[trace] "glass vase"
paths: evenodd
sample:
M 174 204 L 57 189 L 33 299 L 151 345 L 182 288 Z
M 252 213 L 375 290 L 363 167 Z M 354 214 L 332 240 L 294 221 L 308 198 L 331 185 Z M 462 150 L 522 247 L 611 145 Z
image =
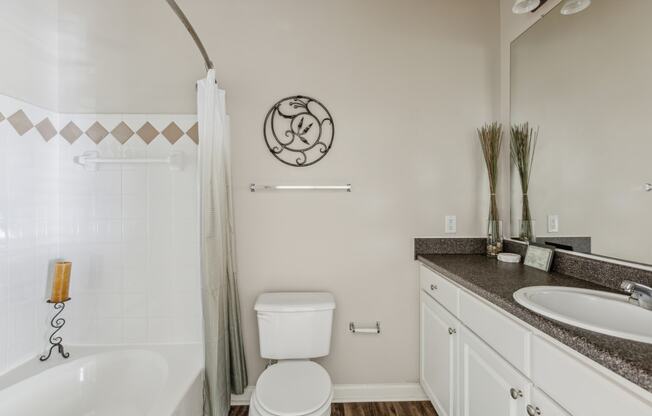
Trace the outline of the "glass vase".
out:
M 502 221 L 498 220 L 488 220 L 487 237 L 487 246 L 486 244 L 487 252 L 487 256 L 493 258 L 497 257 L 497 255 L 503 251 L 503 240 L 502 225 Z
M 519 239 L 529 243 L 536 243 L 535 224 L 534 220 L 520 220 Z

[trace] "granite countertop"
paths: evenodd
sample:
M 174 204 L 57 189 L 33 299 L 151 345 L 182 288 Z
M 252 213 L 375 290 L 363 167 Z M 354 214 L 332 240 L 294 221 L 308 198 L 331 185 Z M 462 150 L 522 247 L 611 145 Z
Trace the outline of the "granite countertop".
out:
M 527 286 L 565 286 L 610 291 L 614 290 L 589 282 L 573 278 L 557 273 L 548 273 L 518 264 L 509 264 L 490 259 L 483 255 L 434 255 L 417 255 L 417 260 L 465 288 L 587 357 L 652 393 L 652 344 L 627 340 L 582 329 L 551 320 L 535 313 L 517 303 L 512 296 L 514 292 Z

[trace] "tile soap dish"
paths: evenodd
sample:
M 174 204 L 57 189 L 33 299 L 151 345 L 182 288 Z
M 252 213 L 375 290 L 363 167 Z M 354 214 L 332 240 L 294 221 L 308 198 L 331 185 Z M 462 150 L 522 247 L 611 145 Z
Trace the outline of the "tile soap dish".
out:
M 502 253 L 498 254 L 498 261 L 504 262 L 507 263 L 520 263 L 521 259 L 521 256 L 517 254 L 511 253 Z

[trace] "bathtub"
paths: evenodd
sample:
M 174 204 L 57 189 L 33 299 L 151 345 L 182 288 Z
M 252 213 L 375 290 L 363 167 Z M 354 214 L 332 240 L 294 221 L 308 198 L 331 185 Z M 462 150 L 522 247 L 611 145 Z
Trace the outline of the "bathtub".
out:
M 69 347 L 70 358 L 65 360 L 57 356 L 43 364 L 36 358 L 0 377 L 0 416 L 200 416 L 202 412 L 202 382 L 203 354 L 201 345 L 162 345 L 157 346 L 87 347 Z

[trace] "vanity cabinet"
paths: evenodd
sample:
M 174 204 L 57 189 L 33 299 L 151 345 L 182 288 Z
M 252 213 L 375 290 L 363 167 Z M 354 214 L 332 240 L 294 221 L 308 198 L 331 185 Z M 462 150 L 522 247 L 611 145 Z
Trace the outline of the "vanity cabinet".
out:
M 460 399 L 459 416 L 487 416 L 492 415 L 517 416 L 526 415 L 526 407 L 529 402 L 531 385 L 528 380 L 518 372 L 485 343 L 463 326 L 459 335 L 459 387 Z
M 571 416 L 540 389 L 533 387 L 531 393 L 531 399 L 526 408 L 526 415 L 537 416 Z
M 429 296 L 421 292 L 421 318 L 420 322 L 421 342 L 420 348 L 421 352 L 420 380 L 423 388 L 435 407 L 439 416 L 455 416 L 455 395 L 457 379 L 457 363 L 458 339 L 456 335 L 459 331 L 459 321 Z
M 440 416 L 652 416 L 652 395 L 516 318 L 428 268 L 420 265 L 420 383 Z

